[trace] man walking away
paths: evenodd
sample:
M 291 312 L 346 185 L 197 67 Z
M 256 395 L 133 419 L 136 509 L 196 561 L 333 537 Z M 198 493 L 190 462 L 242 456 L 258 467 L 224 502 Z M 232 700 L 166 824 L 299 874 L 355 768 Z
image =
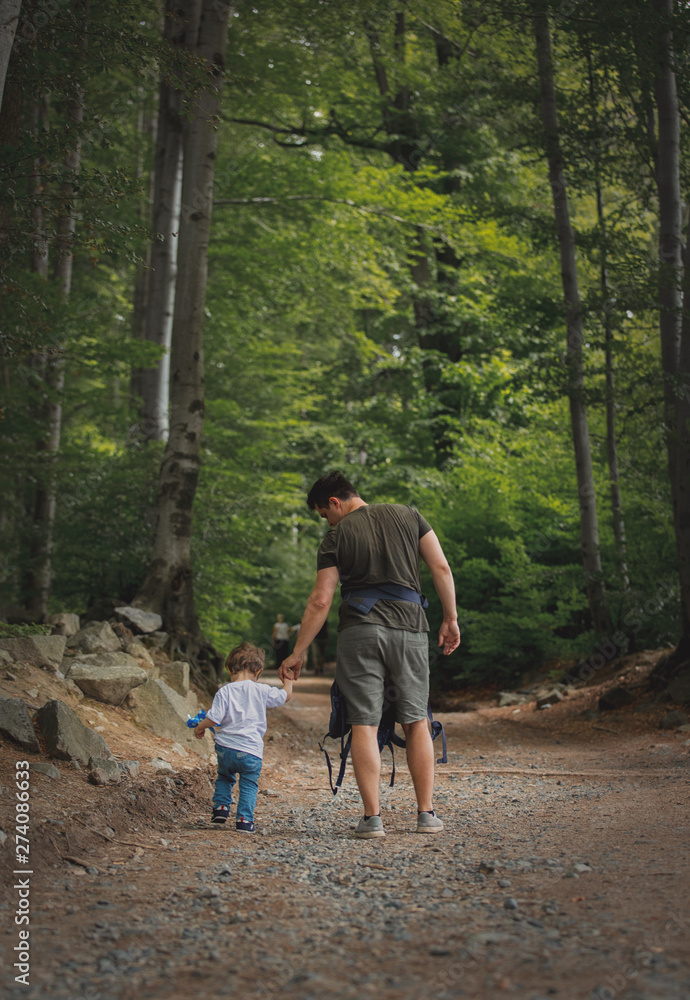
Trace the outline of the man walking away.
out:
M 439 833 L 444 825 L 433 809 L 434 756 L 427 718 L 429 675 L 426 605 L 420 592 L 419 557 L 427 564 L 444 613 L 438 643 L 446 656 L 460 645 L 453 576 L 437 537 L 424 517 L 411 507 L 397 504 L 367 504 L 344 476 L 335 470 L 317 481 L 308 494 L 307 505 L 327 521 L 330 528 L 318 549 L 316 582 L 308 600 L 294 652 L 283 661 L 278 676 L 298 679 L 306 652 L 326 620 L 339 581 L 341 585 L 337 650 L 336 680 L 346 702 L 352 733 L 352 761 L 365 812 L 354 836 L 365 839 L 385 836 L 379 805 L 380 761 L 377 733 L 385 698 L 395 698 L 396 719 L 402 726 L 407 744 L 407 758 L 417 801 L 416 833 Z

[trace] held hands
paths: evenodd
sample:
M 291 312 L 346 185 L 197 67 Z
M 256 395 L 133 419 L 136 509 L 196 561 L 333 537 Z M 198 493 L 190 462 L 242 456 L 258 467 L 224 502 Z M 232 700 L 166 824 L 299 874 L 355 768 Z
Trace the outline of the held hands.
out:
M 439 631 L 439 638 L 438 645 L 443 647 L 443 655 L 449 655 L 460 645 L 461 639 L 460 631 L 458 625 L 457 620 L 447 621 L 444 620 Z
M 299 678 L 303 663 L 304 654 L 297 654 L 293 652 L 282 663 L 278 671 L 278 676 L 282 681 L 289 680 L 296 680 Z

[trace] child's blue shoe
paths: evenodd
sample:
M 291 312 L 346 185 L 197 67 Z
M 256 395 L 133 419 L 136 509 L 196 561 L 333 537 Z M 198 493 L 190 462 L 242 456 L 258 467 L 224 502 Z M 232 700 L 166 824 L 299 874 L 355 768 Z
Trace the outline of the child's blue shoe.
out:
M 255 833 L 255 826 L 253 822 L 244 820 L 241 816 L 236 821 L 236 830 L 240 832 L 249 833 Z
M 229 816 L 229 806 L 221 806 L 219 807 L 213 808 L 212 817 L 212 823 L 217 824 L 224 824 L 227 820 Z

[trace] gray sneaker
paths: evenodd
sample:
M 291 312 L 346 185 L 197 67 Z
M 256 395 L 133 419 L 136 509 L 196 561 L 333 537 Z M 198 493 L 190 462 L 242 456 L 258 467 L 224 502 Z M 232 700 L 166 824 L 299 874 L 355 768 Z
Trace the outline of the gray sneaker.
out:
M 419 812 L 417 818 L 416 833 L 433 834 L 441 832 L 444 826 L 443 822 L 432 812 Z
M 382 820 L 380 816 L 372 816 L 367 819 L 362 818 L 359 823 L 354 832 L 354 837 L 361 839 L 369 839 L 385 837 L 385 832 Z

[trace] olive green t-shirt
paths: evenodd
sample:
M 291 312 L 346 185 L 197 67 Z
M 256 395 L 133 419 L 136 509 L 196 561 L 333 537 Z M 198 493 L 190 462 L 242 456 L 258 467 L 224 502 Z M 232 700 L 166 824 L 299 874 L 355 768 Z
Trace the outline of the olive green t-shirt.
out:
M 343 589 L 384 584 L 396 584 L 421 592 L 418 551 L 420 539 L 432 529 L 419 512 L 409 506 L 394 504 L 371 504 L 353 510 L 326 534 L 318 550 L 317 570 L 334 566 L 338 568 Z M 379 600 L 368 614 L 364 615 L 350 604 L 340 604 L 338 631 L 352 625 L 367 623 L 420 632 L 429 630 L 427 619 L 420 605 L 405 601 Z

